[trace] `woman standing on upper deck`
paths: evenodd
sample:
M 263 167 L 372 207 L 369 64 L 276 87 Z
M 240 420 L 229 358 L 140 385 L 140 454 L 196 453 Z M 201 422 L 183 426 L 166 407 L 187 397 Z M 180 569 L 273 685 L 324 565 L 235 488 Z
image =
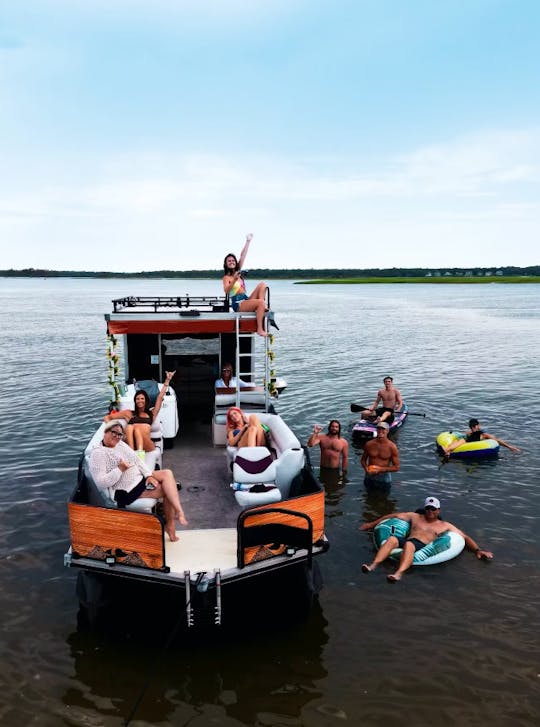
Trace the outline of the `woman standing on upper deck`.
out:
M 267 310 L 266 303 L 266 295 L 267 287 L 264 282 L 259 282 L 251 294 L 247 296 L 242 268 L 253 235 L 251 233 L 246 236 L 246 241 L 238 261 L 234 254 L 230 253 L 224 258 L 224 269 L 223 284 L 224 292 L 229 296 L 232 307 L 235 312 L 256 312 L 257 333 L 263 337 L 268 335 L 264 327 L 264 315 Z
M 151 437 L 151 429 L 153 421 L 157 418 L 170 382 L 176 371 L 166 372 L 166 377 L 152 408 L 148 393 L 142 388 L 136 391 L 134 397 L 134 410 L 113 411 L 102 419 L 107 422 L 113 419 L 124 419 L 127 423 L 125 430 L 125 440 L 128 445 L 135 450 L 149 452 L 155 450 L 155 445 Z

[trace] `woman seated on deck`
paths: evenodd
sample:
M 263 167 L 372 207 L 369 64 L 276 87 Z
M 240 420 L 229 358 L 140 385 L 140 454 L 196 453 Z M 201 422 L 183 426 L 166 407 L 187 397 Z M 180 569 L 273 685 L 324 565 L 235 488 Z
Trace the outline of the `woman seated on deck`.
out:
M 239 407 L 230 407 L 226 415 L 227 441 L 229 445 L 235 447 L 258 446 L 265 446 L 266 442 L 264 428 L 256 415 L 252 414 L 248 417 Z
M 150 407 L 150 399 L 147 392 L 143 389 L 136 390 L 134 398 L 134 410 L 114 411 L 104 417 L 103 421 L 108 422 L 114 419 L 124 419 L 127 423 L 125 431 L 125 441 L 131 448 L 139 451 L 150 452 L 156 448 L 151 436 L 151 429 L 153 421 L 157 418 L 170 383 L 176 371 L 166 372 L 166 377 L 157 397 L 154 407 Z

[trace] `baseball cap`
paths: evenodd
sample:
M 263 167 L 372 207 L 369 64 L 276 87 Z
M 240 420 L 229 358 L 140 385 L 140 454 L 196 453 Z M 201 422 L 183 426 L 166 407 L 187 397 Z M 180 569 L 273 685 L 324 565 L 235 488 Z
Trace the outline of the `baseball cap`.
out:
M 433 497 L 427 497 L 425 500 L 424 507 L 430 506 L 435 508 L 438 509 L 441 507 L 440 502 L 437 498 Z
M 122 419 L 113 419 L 107 422 L 106 421 L 104 428 L 104 432 L 108 431 L 114 427 L 115 426 L 119 426 L 123 430 L 125 427 L 125 421 Z
M 384 422 L 379 422 L 376 424 L 376 428 L 380 429 L 384 429 L 389 430 L 389 424 L 383 421 Z

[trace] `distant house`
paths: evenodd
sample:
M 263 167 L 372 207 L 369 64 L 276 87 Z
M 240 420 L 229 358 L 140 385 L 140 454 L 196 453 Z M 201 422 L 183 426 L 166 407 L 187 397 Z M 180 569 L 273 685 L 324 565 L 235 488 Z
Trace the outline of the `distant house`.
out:
M 425 275 L 425 277 L 432 277 L 432 273 L 431 272 L 427 272 Z
M 493 271 L 485 271 L 484 274 L 484 276 L 491 276 L 493 275 Z
M 439 277 L 441 276 L 441 272 L 439 271 L 434 271 L 432 276 Z
M 470 270 L 467 271 L 463 274 L 468 277 L 472 277 L 473 276 L 473 272 Z
M 448 271 L 447 270 L 444 274 L 444 276 L 448 277 L 453 275 L 452 274 L 452 273 Z
M 503 274 L 502 270 L 497 270 L 495 274 L 497 276 L 503 276 Z

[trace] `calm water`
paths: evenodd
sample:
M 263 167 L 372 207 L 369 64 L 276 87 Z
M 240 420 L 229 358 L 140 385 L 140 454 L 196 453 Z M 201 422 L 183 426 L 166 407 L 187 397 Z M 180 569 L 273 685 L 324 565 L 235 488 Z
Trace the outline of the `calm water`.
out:
M 392 373 L 411 409 L 427 417 L 410 417 L 398 436 L 402 465 L 388 497 L 373 498 L 364 492 L 357 450 L 352 448 L 348 483 L 327 493 L 327 531 L 332 548 L 320 562 L 326 585 L 308 621 L 277 632 L 262 628 L 246 634 L 240 613 L 233 631 L 198 646 L 176 637 L 168 649 L 143 642 L 133 633 L 91 634 L 77 627 L 76 573 L 62 567 L 68 534 L 65 502 L 74 485 L 79 452 L 107 406 L 104 314 L 112 298 L 127 294 L 203 294 L 220 287 L 218 281 L 149 281 L 0 280 L 1 416 L 0 451 L 2 463 L 0 550 L 1 584 L 0 723 L 7 727 L 73 725 L 147 725 L 324 727 L 334 725 L 537 725 L 540 713 L 538 518 L 539 514 L 537 396 L 540 389 L 540 286 L 296 286 L 285 281 L 272 284 L 272 301 L 281 330 L 276 337 L 277 370 L 290 384 L 278 407 L 305 442 L 313 423 L 339 417 L 350 440 L 350 402 L 370 403 L 385 374 Z M 398 586 L 386 584 L 384 567 L 370 577 L 361 574 L 359 565 L 373 553 L 369 535 L 358 531 L 359 523 L 391 511 L 416 509 L 428 493 L 441 498 L 445 516 L 495 553 L 495 561 L 483 564 L 467 552 L 447 565 L 412 570 Z M 433 440 L 441 430 L 463 428 L 470 416 L 478 416 L 485 429 L 524 449 L 520 455 L 503 450 L 496 463 L 475 465 L 439 462 Z M 318 467 L 318 450 L 311 451 Z

